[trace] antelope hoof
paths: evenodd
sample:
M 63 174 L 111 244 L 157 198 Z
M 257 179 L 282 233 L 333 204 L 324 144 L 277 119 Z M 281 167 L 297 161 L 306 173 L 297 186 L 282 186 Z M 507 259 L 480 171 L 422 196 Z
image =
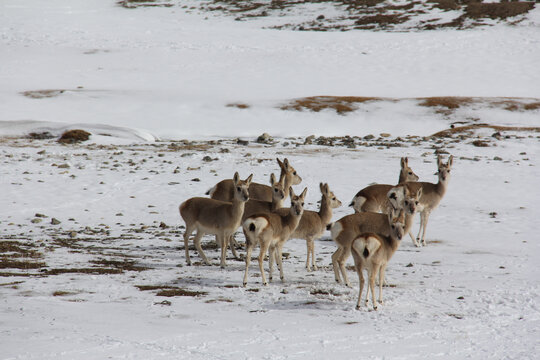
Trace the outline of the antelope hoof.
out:
M 375 311 L 377 311 L 378 307 L 376 306 L 374 306 L 373 309 Z
M 357 310 L 361 310 L 361 306 L 360 305 L 356 305 L 355 309 Z
M 247 287 L 247 282 L 243 282 L 243 287 Z
M 268 286 L 268 282 L 263 282 L 263 286 Z

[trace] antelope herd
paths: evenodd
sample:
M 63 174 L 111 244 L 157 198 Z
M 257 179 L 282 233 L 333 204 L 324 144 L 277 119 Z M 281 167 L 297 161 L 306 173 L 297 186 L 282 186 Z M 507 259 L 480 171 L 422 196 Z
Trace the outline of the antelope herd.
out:
M 425 234 L 430 213 L 438 206 L 447 189 L 454 156 L 450 156 L 445 164 L 439 155 L 437 159 L 438 183 L 418 182 L 419 178 L 409 166 L 407 157 L 401 159 L 401 169 L 397 185 L 377 184 L 368 186 L 360 190 L 350 202 L 355 212 L 332 223 L 332 210 L 342 205 L 327 184 L 320 183 L 321 200 L 319 211 L 304 210 L 307 187 L 297 196 L 292 186 L 301 184 L 302 179 L 286 158 L 282 161 L 277 159 L 281 171 L 279 180 L 271 173 L 270 186 L 252 182 L 253 173 L 242 181 L 237 171 L 232 178 L 220 181 L 206 193 L 209 197 L 194 197 L 183 202 L 179 208 L 180 214 L 185 223 L 184 244 L 187 265 L 191 265 L 189 253 L 189 238 L 195 229 L 194 245 L 205 264 L 211 265 L 201 246 L 202 235 L 214 234 L 218 245 L 221 249 L 221 268 L 226 267 L 226 249 L 230 248 L 237 259 L 235 233 L 241 227 L 244 233 L 246 253 L 243 285 L 247 286 L 249 269 L 253 248 L 259 245 L 258 263 L 263 286 L 268 284 L 264 269 L 264 259 L 268 255 L 268 280 L 272 280 L 274 260 L 279 267 L 280 279 L 284 282 L 284 271 L 282 261 L 282 250 L 286 241 L 293 238 L 306 240 L 307 251 L 306 266 L 307 271 L 317 270 L 314 242 L 322 236 L 325 230 L 330 230 L 331 237 L 337 247 L 331 258 L 336 281 L 350 287 L 345 265 L 348 258 L 352 255 L 359 280 L 359 294 L 356 309 L 361 308 L 362 293 L 365 283 L 362 271 L 367 270 L 368 280 L 365 303 L 367 307 L 370 291 L 374 310 L 378 309 L 375 299 L 375 277 L 379 275 L 379 301 L 382 305 L 382 288 L 388 263 L 399 246 L 404 234 L 409 234 L 415 246 L 426 246 Z M 416 238 L 412 234 L 411 228 L 416 212 L 420 213 L 420 229 Z M 285 200 L 290 196 L 290 208 L 283 208 Z

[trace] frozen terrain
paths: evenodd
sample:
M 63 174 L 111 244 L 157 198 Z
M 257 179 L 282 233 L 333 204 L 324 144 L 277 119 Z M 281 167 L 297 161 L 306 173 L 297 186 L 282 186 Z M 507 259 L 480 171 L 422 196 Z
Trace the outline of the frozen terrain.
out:
M 280 20 L 270 17 L 246 21 L 177 6 L 125 9 L 110 1 L 54 0 L 49 2 L 4 0 L 0 2 L 0 189 L 0 359 L 323 359 L 327 358 L 458 359 L 535 359 L 540 351 L 540 246 L 538 242 L 540 122 L 540 37 L 538 8 L 517 25 L 502 24 L 459 31 L 453 29 L 418 32 L 305 32 L 269 29 Z M 193 266 L 185 266 L 179 203 L 192 196 L 201 196 L 218 181 L 238 171 L 243 179 L 253 172 L 255 181 L 265 183 L 278 169 L 275 159 L 287 157 L 304 180 L 296 189 L 308 188 L 307 209 L 318 209 L 319 182 L 327 182 L 344 205 L 335 211 L 334 220 L 352 212 L 347 205 L 359 189 L 373 182 L 390 183 L 397 181 L 400 157 L 405 156 L 422 181 L 436 181 L 436 155 L 455 156 L 448 194 L 429 219 L 426 247 L 416 248 L 407 236 L 388 266 L 389 287 L 384 288 L 385 303 L 379 311 L 355 310 L 358 281 L 351 268 L 352 289 L 335 283 L 330 256 L 337 249 L 327 233 L 315 243 L 319 271 L 305 271 L 306 242 L 292 239 L 285 246 L 285 284 L 277 280 L 262 288 L 256 262 L 252 262 L 248 287 L 241 287 L 245 262 L 229 257 L 227 269 L 219 269 L 218 252 L 211 236 L 204 237 L 205 252 L 215 265 L 206 267 L 192 248 Z M 351 111 L 342 114 L 332 110 L 282 109 L 297 99 L 320 95 L 377 97 L 367 102 L 353 102 Z M 89 142 L 63 146 L 55 141 L 64 130 L 78 128 L 92 132 Z M 266 144 L 255 142 L 262 131 L 274 138 Z M 456 126 L 452 133 L 430 136 Z M 51 136 L 43 140 L 29 133 Z

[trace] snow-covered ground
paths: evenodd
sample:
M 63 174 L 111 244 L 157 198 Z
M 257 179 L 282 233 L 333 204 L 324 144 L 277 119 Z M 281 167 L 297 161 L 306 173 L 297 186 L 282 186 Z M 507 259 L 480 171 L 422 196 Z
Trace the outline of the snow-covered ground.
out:
M 0 135 L 1 172 L 0 179 L 0 359 L 177 359 L 266 359 L 381 358 L 430 359 L 497 358 L 534 359 L 540 352 L 538 205 L 539 132 L 501 131 L 482 129 L 460 138 L 426 137 L 455 123 L 540 127 L 540 111 L 474 104 L 451 110 L 419 106 L 421 96 L 509 97 L 530 104 L 540 99 L 540 15 L 536 8 L 520 26 L 501 25 L 464 31 L 446 30 L 410 33 L 357 32 L 299 32 L 262 29 L 272 19 L 238 22 L 228 17 L 189 13 L 179 7 L 124 9 L 109 1 L 56 0 L 47 2 L 4 0 L 0 2 Z M 334 220 L 352 212 L 347 205 L 357 190 L 373 182 L 392 183 L 397 180 L 400 156 L 404 156 L 423 181 L 436 181 L 436 151 L 455 158 L 448 193 L 431 216 L 427 232 L 428 247 L 415 248 L 407 237 L 389 264 L 385 303 L 378 311 L 354 310 L 358 281 L 350 269 L 351 289 L 335 283 L 330 258 L 336 247 L 327 233 L 315 243 L 320 270 L 309 273 L 304 269 L 305 242 L 291 239 L 285 246 L 285 283 L 276 281 L 262 288 L 256 262 L 252 262 L 248 287 L 241 287 L 244 262 L 230 258 L 227 269 L 220 269 L 211 236 L 203 239 L 214 266 L 185 266 L 178 204 L 191 196 L 202 196 L 214 184 L 238 171 L 243 179 L 253 172 L 256 181 L 265 183 L 278 168 L 274 158 L 287 157 L 304 180 L 296 189 L 308 188 L 307 209 L 317 209 L 319 182 L 326 182 L 345 205 L 335 211 Z M 340 116 L 330 109 L 315 113 L 279 109 L 291 99 L 315 95 L 381 96 L 383 101 L 360 104 L 356 111 Z M 23 136 L 31 132 L 59 133 L 72 127 L 92 131 L 90 142 L 76 145 L 60 145 L 54 140 L 32 140 Z M 346 146 L 303 145 L 305 135 L 356 136 L 354 149 Z M 273 146 L 253 142 L 264 130 L 276 138 Z M 166 290 L 193 296 L 159 297 Z M 250 105 L 246 110 L 226 105 L 239 103 Z M 237 137 L 251 141 L 248 145 L 237 144 Z M 200 261 L 196 251 L 191 251 L 192 261 Z M 489 146 L 473 146 L 473 139 Z

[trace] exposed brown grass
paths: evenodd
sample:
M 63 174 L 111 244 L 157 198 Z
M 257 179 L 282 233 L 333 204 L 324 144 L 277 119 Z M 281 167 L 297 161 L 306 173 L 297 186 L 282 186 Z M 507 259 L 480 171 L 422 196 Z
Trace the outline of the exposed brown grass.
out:
M 23 95 L 27 97 L 35 99 L 39 99 L 55 97 L 63 93 L 67 90 L 63 89 L 45 89 L 43 90 L 37 90 L 25 91 L 21 93 Z
M 87 141 L 91 135 L 90 133 L 84 130 L 78 129 L 74 129 L 72 130 L 68 130 L 63 133 L 58 141 L 59 143 L 70 144 L 85 141 Z
M 419 100 L 423 100 L 418 104 L 426 107 L 444 107 L 448 109 L 453 110 L 458 108 L 464 105 L 468 105 L 474 101 L 474 99 L 470 97 L 428 97 L 426 98 L 419 98 Z
M 513 1 L 511 2 L 489 3 L 469 3 L 465 9 L 465 15 L 469 17 L 477 19 L 478 18 L 505 19 L 526 13 L 535 7 L 533 2 Z
M 121 274 L 124 272 L 120 269 L 98 268 L 60 268 L 56 269 L 51 269 L 44 272 L 44 275 L 51 275 L 72 274 L 81 274 L 102 275 Z
M 228 107 L 234 107 L 240 109 L 247 109 L 251 107 L 247 104 L 243 103 L 231 103 L 226 105 Z
M 125 260 L 123 261 L 99 259 L 101 260 L 91 260 L 90 262 L 94 264 L 106 266 L 116 269 L 119 269 L 125 271 L 143 271 L 148 270 L 151 268 L 141 266 L 137 266 L 134 261 L 129 261 Z
M 137 288 L 142 291 L 150 291 L 159 290 L 156 295 L 165 297 L 184 296 L 188 296 L 195 297 L 207 295 L 209 293 L 202 291 L 192 291 L 177 287 L 164 285 L 136 285 Z
M 0 259 L 0 269 L 24 269 L 22 270 L 38 269 L 42 268 L 46 266 L 46 264 L 42 262 L 36 262 L 16 260 L 13 260 L 3 257 L 1 258 Z
M 281 110 L 294 110 L 299 111 L 308 110 L 317 112 L 328 109 L 334 110 L 339 114 L 343 114 L 357 110 L 356 104 L 382 100 L 382 98 L 374 97 L 334 96 L 314 96 L 304 98 L 296 99 L 285 105 L 281 106 Z
M 364 16 L 359 19 L 355 21 L 355 25 L 362 26 L 368 25 L 377 26 L 383 29 L 390 25 L 400 24 L 409 20 L 409 17 L 405 15 L 393 14 L 375 14 L 377 15 Z
M 486 124 L 474 124 L 458 127 L 456 127 L 438 132 L 432 135 L 434 137 L 450 137 L 453 135 L 457 134 L 470 132 L 477 129 L 485 128 L 489 128 L 499 132 L 510 131 L 519 132 L 523 131 L 528 132 L 540 132 L 540 127 L 525 127 L 505 126 L 501 126 Z

